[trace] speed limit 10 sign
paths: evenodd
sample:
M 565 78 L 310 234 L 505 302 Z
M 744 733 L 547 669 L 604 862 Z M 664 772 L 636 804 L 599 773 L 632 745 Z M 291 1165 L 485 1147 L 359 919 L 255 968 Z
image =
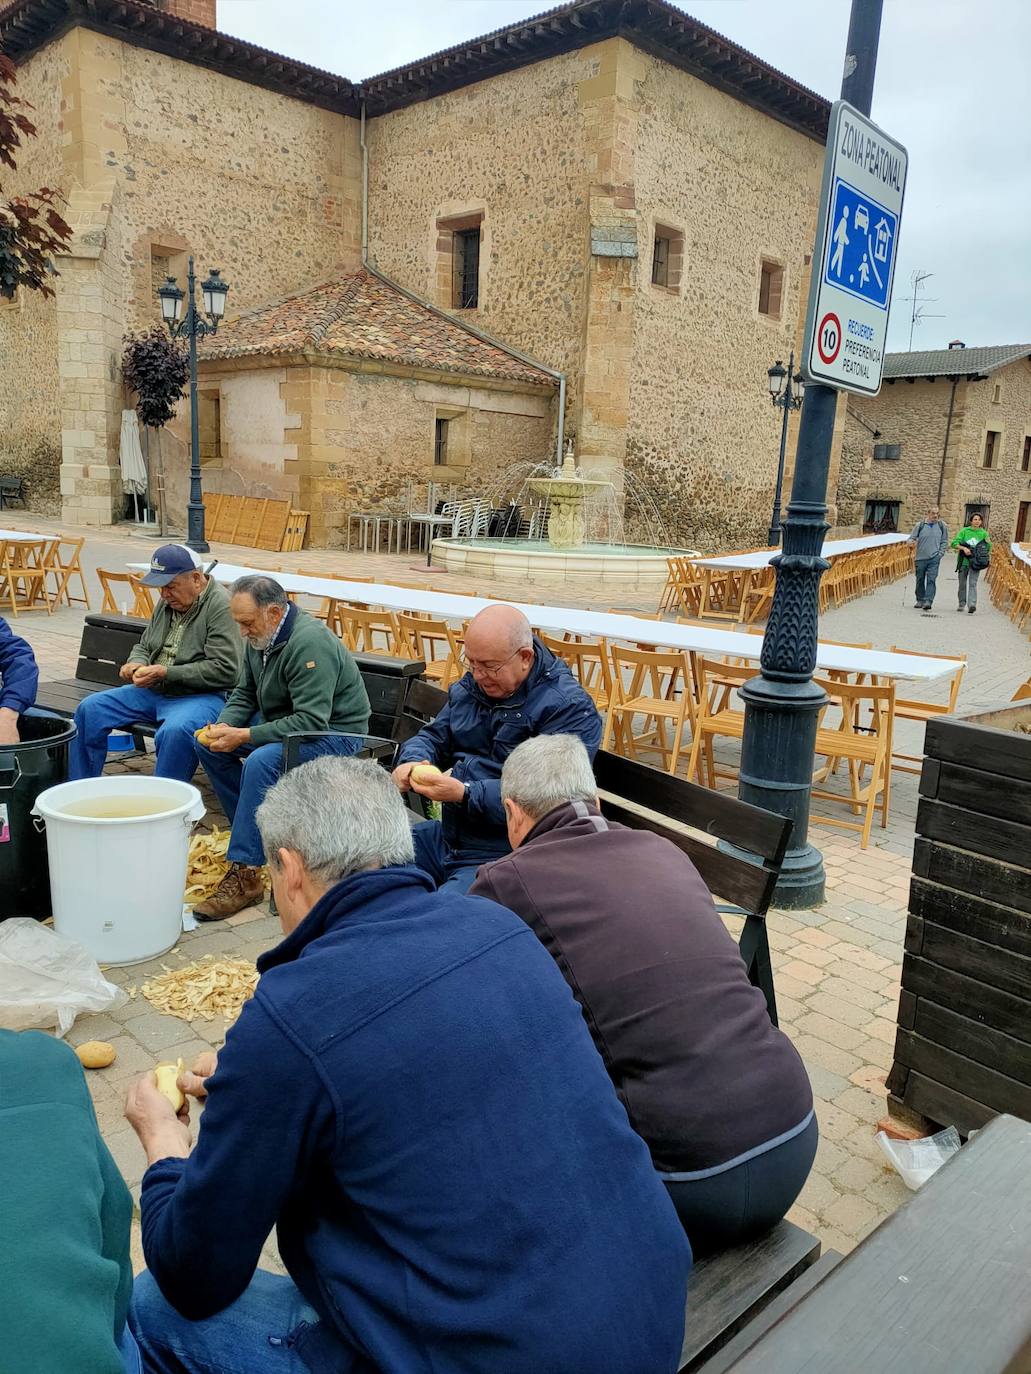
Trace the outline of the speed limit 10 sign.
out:
M 879 392 L 908 161 L 907 151 L 847 103 L 838 100 L 832 108 L 801 366 L 807 380 L 871 396 Z

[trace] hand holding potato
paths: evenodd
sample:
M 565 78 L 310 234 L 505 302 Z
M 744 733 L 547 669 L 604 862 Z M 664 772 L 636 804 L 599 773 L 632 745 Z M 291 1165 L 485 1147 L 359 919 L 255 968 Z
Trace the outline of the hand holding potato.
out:
M 207 1081 L 214 1073 L 217 1067 L 217 1055 L 215 1050 L 201 1052 L 194 1061 L 191 1070 L 180 1072 L 176 1082 L 182 1093 L 200 1099 L 207 1097 Z

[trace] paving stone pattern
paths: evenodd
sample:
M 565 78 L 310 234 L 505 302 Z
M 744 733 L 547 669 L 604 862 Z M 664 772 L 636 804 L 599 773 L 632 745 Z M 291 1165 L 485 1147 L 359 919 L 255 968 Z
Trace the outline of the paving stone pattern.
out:
M 815 825 L 812 834 L 825 859 L 828 896 L 817 911 L 770 912 L 769 929 L 781 1023 L 801 1054 L 813 1083 L 822 1137 L 815 1168 L 790 1218 L 821 1236 L 824 1244 L 846 1252 L 908 1196 L 905 1187 L 882 1158 L 874 1139 L 875 1123 L 885 1112 L 884 1079 L 892 1057 L 917 795 L 917 776 L 898 772 L 893 780 L 891 815 L 886 831 L 876 825 L 865 853 L 852 833 Z M 824 616 L 822 637 L 969 657 L 960 706 L 1006 701 L 1029 672 L 1028 641 L 983 598 L 976 617 L 955 614 L 955 574 L 943 567 L 937 608 L 931 616 L 914 611 L 912 582 L 896 583 Z M 122 1010 L 79 1020 L 68 1037 L 73 1044 L 95 1038 L 111 1040 L 119 1054 L 111 1068 L 87 1075 L 102 1131 L 136 1198 L 146 1161 L 121 1112 L 127 1082 L 162 1058 L 190 1057 L 223 1042 L 222 1022 L 186 1023 L 155 1011 L 138 993 Z M 475 580 L 425 569 L 419 556 L 310 551 L 289 555 L 218 546 L 213 552 L 225 562 L 360 575 L 523 599 L 525 586 L 499 583 L 487 588 Z M 279 939 L 279 922 L 262 907 L 249 910 L 223 924 L 187 933 L 173 952 L 148 964 L 108 971 L 113 982 L 138 988 L 152 973 L 211 954 L 252 959 Z M 15 626 L 35 647 L 44 678 L 73 674 L 84 608 L 19 616 Z M 89 537 L 83 564 L 114 569 L 148 557 L 156 541 L 136 537 L 119 527 Z M 553 599 L 604 610 L 611 602 L 557 583 Z M 920 752 L 920 726 L 899 728 L 899 748 Z M 197 777 L 210 807 L 206 824 L 225 822 L 202 776 Z M 111 769 L 149 769 L 146 761 L 113 755 Z M 948 686 L 931 684 L 925 695 L 944 701 Z M 626 598 L 627 609 L 654 609 L 654 603 Z M 272 1240 L 262 1262 L 279 1266 Z M 134 1232 L 134 1260 L 141 1266 L 137 1222 Z M 33 517 L 19 522 L 27 527 L 47 528 Z

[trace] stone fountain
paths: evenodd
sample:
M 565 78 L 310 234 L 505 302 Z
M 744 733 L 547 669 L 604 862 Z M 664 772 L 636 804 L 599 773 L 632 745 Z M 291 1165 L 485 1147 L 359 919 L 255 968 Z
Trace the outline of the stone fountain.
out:
M 549 508 L 548 529 L 548 541 L 553 548 L 560 549 L 580 548 L 585 544 L 586 524 L 585 502 L 588 496 L 607 488 L 612 490 L 612 482 L 585 478 L 579 475 L 576 468 L 572 444 L 569 444 L 561 467 L 551 477 L 531 477 L 528 483 L 529 492 L 544 498 Z
M 693 552 L 667 544 L 653 499 L 634 485 L 630 473 L 622 473 L 619 492 L 613 481 L 584 477 L 578 472 L 571 442 L 559 467 L 548 461 L 515 464 L 502 474 L 489 499 L 501 510 L 506 501 L 519 508 L 527 496 L 540 503 L 534 512 L 537 530 L 547 528 L 547 537 L 442 537 L 432 540 L 432 565 L 487 582 L 495 579 L 560 588 L 578 583 L 611 600 L 634 589 L 658 595 L 667 578 L 669 556 Z M 623 536 L 625 503 L 630 503 L 639 519 L 653 533 L 654 543 L 627 543 Z

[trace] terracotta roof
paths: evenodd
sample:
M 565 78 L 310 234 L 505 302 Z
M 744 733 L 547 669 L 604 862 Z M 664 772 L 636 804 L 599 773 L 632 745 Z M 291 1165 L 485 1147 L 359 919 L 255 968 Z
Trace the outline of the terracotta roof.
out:
M 552 387 L 557 381 L 549 373 L 511 354 L 501 346 L 481 338 L 459 322 L 439 315 L 368 270 L 343 275 L 225 321 L 216 335 L 201 342 L 201 360 L 263 354 L 326 353 L 397 364 L 406 367 Z
M 893 353 L 885 354 L 883 373 L 885 379 L 972 376 L 985 375 L 1024 357 L 1031 357 L 1031 344 L 954 348 L 950 349 Z
M 140 0 L 14 0 L 5 6 L 0 2 L 0 46 L 19 61 L 77 24 L 348 115 L 358 116 L 363 101 L 372 117 L 617 35 L 818 141 L 826 139 L 830 102 L 664 0 L 577 0 L 361 82 L 353 82 L 168 13 Z

